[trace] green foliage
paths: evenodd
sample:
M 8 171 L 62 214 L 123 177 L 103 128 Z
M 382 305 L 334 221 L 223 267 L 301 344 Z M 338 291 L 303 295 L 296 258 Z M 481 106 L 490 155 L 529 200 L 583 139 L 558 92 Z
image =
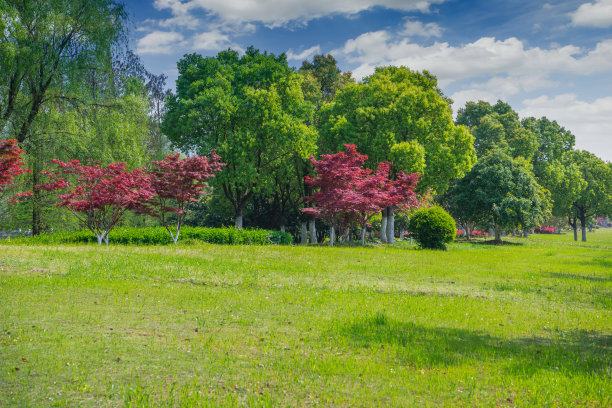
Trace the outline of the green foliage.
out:
M 200 154 L 206 154 L 215 148 L 226 166 L 216 177 L 213 184 L 219 186 L 234 206 L 237 217 L 253 194 L 269 193 L 274 185 L 273 178 L 279 167 L 296 157 L 306 158 L 316 151 L 316 131 L 311 125 L 314 106 L 305 100 L 301 86 L 301 77 L 288 66 L 285 55 L 275 56 L 249 47 L 243 56 L 232 50 L 223 51 L 215 57 L 205 57 L 195 54 L 186 55 L 178 64 L 179 74 L 176 93 L 167 99 L 168 110 L 162 124 L 162 128 L 174 145 L 184 151 L 194 151 Z
M 517 113 L 506 103 L 499 101 L 494 105 L 482 101 L 477 102 L 468 102 L 466 106 L 458 111 L 456 123 L 467 126 L 472 130 L 475 138 L 474 144 L 478 158 L 482 158 L 491 152 L 497 150 L 501 150 L 514 158 L 522 157 L 530 161 L 536 156 L 541 143 L 535 133 L 535 128 L 527 122 L 521 122 Z
M 549 192 L 540 186 L 536 181 L 525 161 L 515 160 L 499 150 L 494 152 L 480 160 L 465 177 L 457 182 L 447 194 L 453 202 L 449 207 L 453 210 L 453 215 L 463 221 L 469 221 L 492 226 L 499 230 L 503 228 L 530 227 L 537 225 L 547 217 L 549 212 Z
M 449 101 L 438 88 L 436 78 L 427 72 L 414 72 L 404 67 L 381 67 L 359 84 L 349 84 L 337 94 L 334 101 L 323 106 L 319 114 L 321 129 L 319 150 L 323 153 L 334 153 L 342 149 L 345 143 L 357 144 L 360 152 L 368 155 L 368 167 L 375 168 L 379 162 L 393 160 L 398 163 L 396 170 L 408 170 L 419 167 L 424 171 L 420 183 L 420 188 L 443 192 L 448 186 L 450 180 L 463 176 L 474 164 L 473 138 L 464 126 L 454 126 Z M 406 153 L 408 157 L 402 158 L 400 153 Z
M 408 230 L 417 242 L 422 248 L 437 249 L 446 249 L 446 244 L 452 242 L 456 235 L 456 227 L 455 220 L 441 207 L 436 206 L 417 210 L 411 216 L 408 226 Z
M 229 244 L 266 245 L 270 244 L 283 245 L 289 245 L 293 243 L 293 239 L 290 234 L 276 231 L 257 229 L 213 228 L 194 227 L 184 226 L 181 230 L 180 240 L 205 242 L 217 244 Z M 164 245 L 174 243 L 164 227 L 144 228 L 128 228 L 124 227 L 113 229 L 109 235 L 109 243 L 127 245 Z M 97 243 L 96 238 L 88 229 L 76 232 L 59 232 L 30 237 L 12 239 L 12 242 L 20 244 L 54 244 L 77 243 Z

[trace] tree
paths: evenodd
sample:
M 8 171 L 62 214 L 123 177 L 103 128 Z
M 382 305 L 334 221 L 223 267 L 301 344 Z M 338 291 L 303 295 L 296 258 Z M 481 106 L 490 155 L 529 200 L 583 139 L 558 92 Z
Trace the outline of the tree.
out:
M 316 151 L 316 131 L 312 125 L 313 105 L 304 99 L 301 87 L 301 77 L 291 71 L 284 54 L 277 56 L 259 51 L 250 46 L 242 57 L 235 51 L 229 50 L 221 52 L 215 57 L 205 57 L 195 54 L 187 55 L 178 63 L 179 75 L 176 94 L 169 97 L 162 127 L 174 145 L 183 151 L 201 153 L 216 149 L 226 166 L 215 178 L 214 183 L 219 186 L 234 207 L 236 226 L 242 227 L 243 209 L 253 194 L 267 192 L 274 186 L 273 178 L 279 167 L 294 155 L 305 158 Z
M 541 185 L 550 191 L 553 205 L 551 212 L 553 216 L 565 218 L 572 228 L 574 233 L 574 240 L 577 241 L 577 214 L 573 206 L 580 198 L 587 185 L 586 181 L 582 178 L 582 174 L 579 166 L 575 163 L 568 161 L 563 162 L 559 161 L 555 161 L 551 163 L 546 163 L 542 166 L 538 180 Z
M 567 165 L 574 165 L 578 167 L 583 188 L 579 192 L 574 198 L 570 211 L 575 211 L 575 217 L 580 220 L 582 232 L 582 241 L 587 241 L 586 237 L 587 219 L 596 215 L 601 216 L 607 216 L 612 215 L 612 170 L 610 165 L 591 153 L 586 151 L 571 151 L 566 154 L 564 160 Z M 574 220 L 574 230 L 576 230 Z
M 29 170 L 23 168 L 24 163 L 21 155 L 24 151 L 18 147 L 17 139 L 9 139 L 7 140 L 0 140 L 0 193 L 3 192 L 6 187 L 13 184 L 15 177 Z
M 143 203 L 152 198 L 154 194 L 149 175 L 139 169 L 127 171 L 125 163 L 113 163 L 103 168 L 99 164 L 88 165 L 82 165 L 79 160 L 71 160 L 67 162 L 52 160 L 60 168 L 54 172 L 45 172 L 49 177 L 49 181 L 35 188 L 49 191 L 62 190 L 68 190 L 63 194 L 58 195 L 59 202 L 57 206 L 66 208 L 86 227 L 96 236 L 99 245 L 104 241 L 108 246 L 108 234 L 122 219 L 126 212 L 142 208 Z
M 30 128 L 39 114 L 49 102 L 62 97 L 62 88 L 75 82 L 75 78 L 82 78 L 83 72 L 94 70 L 110 63 L 112 47 L 123 37 L 126 13 L 122 5 L 112 0 L 33 0 L 0 2 L 0 31 L 4 33 L 0 45 L 0 134 L 12 134 L 21 143 L 27 139 Z
M 311 196 L 306 198 L 307 202 L 316 203 L 316 206 L 302 209 L 305 212 L 324 219 L 331 225 L 330 246 L 333 246 L 336 227 L 346 226 L 352 221 L 358 222 L 361 228 L 361 243 L 365 246 L 365 237 L 371 217 L 384 207 L 400 205 L 405 206 L 414 206 L 418 204 L 417 196 L 415 190 L 419 175 L 399 173 L 395 182 L 389 179 L 392 164 L 388 162 L 381 162 L 375 172 L 363 168 L 368 156 L 359 154 L 355 145 L 345 145 L 345 151 L 329 155 L 322 155 L 321 160 L 310 159 L 317 174 L 314 178 L 307 176 L 306 180 L 309 185 L 319 189 Z
M 225 165 L 219 161 L 219 156 L 213 151 L 209 157 L 194 156 L 182 159 L 178 153 L 169 155 L 163 160 L 153 162 L 153 167 L 149 173 L 151 177 L 151 186 L 154 194 L 149 201 L 145 202 L 142 211 L 160 219 L 162 224 L 170 234 L 175 244 L 178 240 L 181 228 L 185 219 L 189 203 L 198 201 L 197 198 L 203 195 L 208 186 L 207 181 L 215 175 Z M 175 234 L 171 231 L 167 214 L 176 214 L 176 225 Z
M 456 124 L 468 126 L 471 130 L 475 139 L 474 144 L 478 159 L 496 150 L 502 150 L 514 158 L 522 157 L 529 161 L 533 159 L 539 149 L 539 141 L 532 126 L 528 126 L 519 120 L 518 114 L 507 103 L 500 101 L 493 105 L 483 101 L 476 102 L 468 102 L 464 108 L 459 109 L 457 117 Z
M 537 184 L 525 161 L 514 160 L 502 151 L 495 151 L 481 159 L 464 178 L 460 180 L 450 189 L 448 194 L 461 205 L 450 206 L 463 219 L 493 226 L 495 230 L 495 242 L 501 242 L 501 233 L 503 229 L 521 227 L 526 228 L 538 225 L 546 216 L 549 210 L 549 192 Z
M 358 84 L 349 84 L 338 93 L 334 101 L 323 106 L 320 112 L 321 132 L 319 147 L 322 153 L 335 152 L 347 143 L 356 144 L 362 152 L 368 156 L 367 167 L 376 168 L 379 162 L 390 161 L 396 163 L 395 170 L 410 173 L 417 171 L 423 172 L 418 186 L 420 191 L 431 190 L 437 193 L 444 192 L 452 180 L 463 176 L 472 166 L 475 160 L 472 136 L 465 126 L 454 126 L 449 101 L 438 87 L 436 78 L 426 71 L 422 73 L 412 71 L 404 67 L 382 67 Z M 393 209 L 386 209 L 383 214 L 383 225 L 386 217 L 393 217 Z M 393 233 L 389 228 L 390 234 L 383 232 L 381 236 L 392 241 Z M 402 158 L 403 153 L 407 155 L 407 159 Z

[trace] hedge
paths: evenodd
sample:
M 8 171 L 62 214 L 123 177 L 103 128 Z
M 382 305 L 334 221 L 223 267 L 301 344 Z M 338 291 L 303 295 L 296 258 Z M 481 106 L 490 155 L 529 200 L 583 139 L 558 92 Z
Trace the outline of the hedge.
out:
M 293 237 L 288 233 L 277 231 L 258 229 L 214 228 L 192 227 L 185 226 L 181 228 L 179 243 L 184 240 L 205 242 L 217 244 L 278 245 L 288 245 L 293 243 Z M 142 245 L 157 245 L 172 244 L 172 239 L 164 227 L 144 228 L 114 228 L 109 235 L 109 244 Z M 28 237 L 13 238 L 8 242 L 31 244 L 95 243 L 97 243 L 95 236 L 88 229 L 76 232 L 58 232 Z

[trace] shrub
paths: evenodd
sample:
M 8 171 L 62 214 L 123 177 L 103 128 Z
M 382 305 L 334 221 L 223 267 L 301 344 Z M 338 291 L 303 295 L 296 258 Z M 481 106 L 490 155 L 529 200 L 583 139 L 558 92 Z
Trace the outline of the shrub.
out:
M 439 249 L 446 249 L 446 243 L 452 242 L 456 234 L 456 225 L 454 220 L 445 210 L 440 207 L 431 207 L 418 210 L 413 214 L 410 220 L 408 228 L 411 234 L 417 242 L 422 248 Z
M 179 241 L 184 240 L 188 242 L 204 242 L 218 244 L 279 245 L 287 245 L 293 242 L 291 234 L 278 231 L 255 229 L 213 228 L 191 227 L 186 226 L 181 229 Z M 164 227 L 144 228 L 128 228 L 124 227 L 113 229 L 109 234 L 109 243 L 132 245 L 157 245 L 174 243 Z M 95 235 L 87 230 L 75 232 L 59 232 L 30 237 L 18 238 L 11 240 L 16 243 L 43 244 L 86 243 L 97 243 Z

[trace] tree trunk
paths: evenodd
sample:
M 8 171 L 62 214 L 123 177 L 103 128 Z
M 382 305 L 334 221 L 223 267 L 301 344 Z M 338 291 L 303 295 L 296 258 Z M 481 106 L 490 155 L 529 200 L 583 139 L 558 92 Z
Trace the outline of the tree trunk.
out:
M 387 243 L 393 246 L 394 242 L 394 207 L 392 206 L 387 208 L 387 227 L 386 225 Z
M 387 243 L 387 220 L 388 222 L 387 215 L 387 210 L 385 207 L 381 212 L 382 215 L 381 222 L 380 238 L 382 243 Z
M 500 227 L 496 225 L 494 229 L 495 237 L 495 242 L 500 243 L 502 242 L 501 236 L 502 232 L 501 227 Z
M 365 246 L 365 242 L 367 230 L 368 229 L 364 226 L 362 226 L 361 235 L 361 243 L 364 248 Z
M 335 227 L 333 226 L 331 226 L 330 231 L 330 247 L 332 247 L 334 246 L 335 236 Z
M 306 222 L 302 222 L 301 225 L 301 244 L 303 245 L 307 245 L 308 241 L 308 233 L 307 224 Z
M 104 235 L 99 234 L 101 235 L 96 234 L 96 238 L 97 238 L 98 245 L 101 245 L 102 244 L 103 236 Z
M 573 227 L 574 239 L 574 241 L 577 241 L 578 239 L 577 227 L 575 224 Z
M 243 210 L 244 209 L 240 208 L 236 210 L 235 223 L 235 228 L 240 229 L 244 228 L 243 227 Z
M 525 228 L 523 232 L 523 235 L 526 239 L 529 235 L 529 232 L 527 228 Z
M 581 214 L 579 218 L 580 220 L 582 236 L 582 241 L 585 242 L 587 241 L 587 235 L 586 237 L 587 232 L 586 221 L 586 216 Z
M 286 232 L 286 228 L 284 224 L 280 226 L 280 231 L 282 232 Z
M 41 234 L 42 230 L 41 209 L 41 190 L 32 187 L 33 194 L 32 199 L 32 235 L 37 235 Z M 34 162 L 32 166 L 32 186 L 36 186 L 41 184 L 40 177 L 40 172 L 41 170 L 38 157 L 34 157 Z
M 577 220 L 574 216 L 574 218 L 568 216 L 568 224 L 572 227 L 574 235 L 574 241 L 576 241 L 578 240 L 577 231 Z
M 309 219 L 309 226 L 310 240 L 310 244 L 317 244 L 318 240 L 317 241 L 316 224 L 315 219 L 311 219 L 310 221 Z

